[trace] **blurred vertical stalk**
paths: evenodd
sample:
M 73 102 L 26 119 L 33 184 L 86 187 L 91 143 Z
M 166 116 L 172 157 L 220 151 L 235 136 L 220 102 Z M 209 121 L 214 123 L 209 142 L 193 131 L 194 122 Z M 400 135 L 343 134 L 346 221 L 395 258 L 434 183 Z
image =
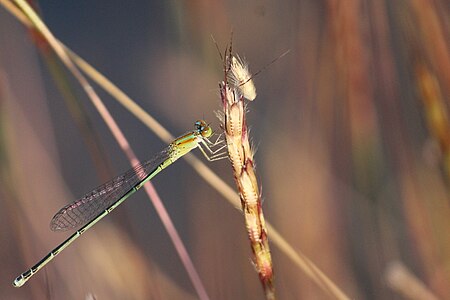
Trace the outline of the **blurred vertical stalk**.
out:
M 447 182 L 450 182 L 450 123 L 448 113 L 448 109 L 444 101 L 438 81 L 426 66 L 422 64 L 418 64 L 416 67 L 416 76 L 417 84 L 419 88 L 424 107 L 426 120 L 430 133 L 432 134 L 439 144 L 442 155 L 443 167 L 446 174 Z
M 261 202 L 261 196 L 259 190 L 254 167 L 253 151 L 251 149 L 248 134 L 248 129 L 246 125 L 244 98 L 248 91 L 241 87 L 247 84 L 252 84 L 249 76 L 246 81 L 239 80 L 237 81 L 230 80 L 229 72 L 231 67 L 241 67 L 244 72 L 244 77 L 249 74 L 245 64 L 241 64 L 232 53 L 231 48 L 226 52 L 224 57 L 225 75 L 224 81 L 220 84 L 220 94 L 223 106 L 224 115 L 222 120 L 227 144 L 229 157 L 232 165 L 235 181 L 238 188 L 248 236 L 250 241 L 253 254 L 253 261 L 264 289 L 266 299 L 275 299 L 275 290 L 273 280 L 273 271 L 272 262 L 267 233 Z
M 448 113 L 449 98 L 444 96 L 450 92 L 450 59 L 444 21 L 441 18 L 439 11 L 438 3 L 433 3 L 421 0 L 413 0 L 410 5 L 410 23 L 417 24 L 417 27 L 409 26 L 404 26 L 407 33 L 409 50 L 412 54 L 411 59 L 414 63 L 412 72 L 424 107 L 424 117 L 426 120 L 428 129 L 430 133 L 438 143 L 441 151 L 443 169 L 446 175 L 447 183 L 450 183 L 450 123 Z
M 30 27 L 29 31 L 38 50 L 44 60 L 53 79 L 62 96 L 69 113 L 79 130 L 86 146 L 91 156 L 98 175 L 102 182 L 110 179 L 113 173 L 112 168 L 103 147 L 100 142 L 99 136 L 92 124 L 91 120 L 79 98 L 73 85 L 70 81 L 67 71 L 62 66 L 57 55 L 52 49 L 50 45 L 43 35 L 34 27 Z

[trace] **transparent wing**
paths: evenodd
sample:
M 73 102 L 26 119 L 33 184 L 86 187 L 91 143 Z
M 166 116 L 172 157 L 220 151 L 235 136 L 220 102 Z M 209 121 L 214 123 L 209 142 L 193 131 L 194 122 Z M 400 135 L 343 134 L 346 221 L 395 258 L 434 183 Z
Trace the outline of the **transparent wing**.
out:
M 55 214 L 50 223 L 50 229 L 54 231 L 63 231 L 86 224 L 93 219 L 99 214 L 120 199 L 131 190 L 146 177 L 157 169 L 159 165 L 169 157 L 171 152 L 171 147 L 169 146 L 149 160 L 135 166 L 126 172 L 103 184 L 72 203 L 62 208 Z

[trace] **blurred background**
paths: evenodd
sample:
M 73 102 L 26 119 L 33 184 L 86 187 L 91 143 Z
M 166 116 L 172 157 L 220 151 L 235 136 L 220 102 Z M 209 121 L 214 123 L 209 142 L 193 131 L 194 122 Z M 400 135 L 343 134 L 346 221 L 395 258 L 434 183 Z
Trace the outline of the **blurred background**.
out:
M 297 0 L 280 2 L 263 0 L 230 1 L 31 1 L 55 36 L 109 78 L 176 136 L 192 129 L 196 119 L 207 119 L 218 132 L 220 123 L 214 113 L 221 108 L 217 88 L 223 77 L 222 63 L 211 35 L 223 51 L 233 31 L 233 49 L 249 62 L 251 72 L 257 72 L 286 50 L 292 51 L 254 78 L 259 97 L 248 105 L 248 121 L 256 151 L 257 175 L 262 187 L 265 217 L 298 250 L 304 253 L 352 299 L 412 299 L 408 293 L 423 299 L 450 299 L 450 211 L 449 200 L 450 142 L 448 114 L 450 97 L 449 8 L 446 0 L 376 1 Z M 79 85 L 44 44 L 19 23 L 4 7 L 0 8 L 0 254 L 0 299 L 82 299 L 93 296 L 97 299 L 194 299 L 198 297 L 163 226 L 144 192 L 138 193 L 93 228 L 20 289 L 11 286 L 13 279 L 40 259 L 70 234 L 50 232 L 48 224 L 56 211 L 108 179 L 130 168 L 129 163 Z M 251 253 L 242 215 L 181 160 L 156 177 L 154 183 L 182 237 L 211 299 L 263 299 L 263 291 L 251 261 Z M 331 298 L 272 243 L 276 288 L 279 299 L 327 299 Z M 141 159 L 147 159 L 166 145 L 111 97 L 94 85 Z M 221 178 L 234 186 L 230 165 L 224 160 L 208 164 Z

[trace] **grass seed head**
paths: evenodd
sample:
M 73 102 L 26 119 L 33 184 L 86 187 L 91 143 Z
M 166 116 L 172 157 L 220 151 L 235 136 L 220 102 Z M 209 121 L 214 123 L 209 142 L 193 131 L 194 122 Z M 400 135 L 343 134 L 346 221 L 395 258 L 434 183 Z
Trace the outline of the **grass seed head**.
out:
M 244 61 L 237 55 L 232 55 L 231 60 L 230 70 L 229 77 L 230 84 L 240 91 L 243 97 L 247 99 L 253 101 L 256 97 L 256 89 L 252 79 L 252 75 L 249 71 L 248 64 Z

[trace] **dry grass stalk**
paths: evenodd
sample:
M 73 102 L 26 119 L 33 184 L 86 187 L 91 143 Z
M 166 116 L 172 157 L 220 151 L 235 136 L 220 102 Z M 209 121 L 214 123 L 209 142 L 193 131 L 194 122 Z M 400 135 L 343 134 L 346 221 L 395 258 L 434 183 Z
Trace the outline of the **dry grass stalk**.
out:
M 232 83 L 237 82 L 229 79 L 231 75 L 235 77 L 236 63 L 241 63 L 241 59 L 237 60 L 233 55 L 230 48 L 225 53 L 224 58 L 225 76 L 224 80 L 220 85 L 220 94 L 223 106 L 223 115 L 221 116 L 227 144 L 229 157 L 232 165 L 235 181 L 238 188 L 248 236 L 250 240 L 253 253 L 254 264 L 257 271 L 267 299 L 275 299 L 275 290 L 273 282 L 273 271 L 272 262 L 267 233 L 261 202 L 261 196 L 255 173 L 253 154 L 249 141 L 248 130 L 246 125 L 244 97 L 246 97 L 248 90 L 241 87 L 246 84 L 253 85 L 250 78 L 241 85 Z M 256 90 L 249 95 L 256 95 Z

